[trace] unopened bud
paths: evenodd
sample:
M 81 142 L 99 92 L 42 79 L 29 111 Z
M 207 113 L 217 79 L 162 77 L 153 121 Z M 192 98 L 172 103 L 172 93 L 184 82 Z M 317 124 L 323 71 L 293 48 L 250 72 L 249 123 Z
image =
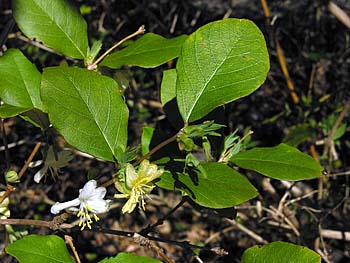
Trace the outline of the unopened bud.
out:
M 17 172 L 10 170 L 12 171 L 7 171 L 5 175 L 6 181 L 9 183 L 19 183 L 20 181 L 19 177 L 17 173 Z
M 10 217 L 10 210 L 8 208 L 9 203 L 9 199 L 7 196 L 0 204 L 0 219 L 5 219 L 9 217 Z M 1 192 L 0 193 L 0 198 L 7 192 L 3 191 Z

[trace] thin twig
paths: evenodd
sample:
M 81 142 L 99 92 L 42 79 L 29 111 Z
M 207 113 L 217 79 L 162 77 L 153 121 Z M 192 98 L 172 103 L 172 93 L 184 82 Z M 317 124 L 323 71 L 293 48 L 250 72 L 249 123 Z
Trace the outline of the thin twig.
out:
M 28 167 L 30 162 L 32 161 L 35 155 L 38 151 L 41 145 L 41 142 L 38 142 L 35 146 L 29 157 L 25 163 L 25 164 L 22 168 L 20 172 L 18 173 L 18 177 L 21 178 Z
M 289 89 L 293 100 L 294 104 L 298 104 L 299 100 L 299 98 L 295 91 L 293 82 L 292 81 L 290 77 L 286 63 L 285 57 L 283 53 L 283 51 L 277 38 L 275 39 L 277 55 L 279 63 L 280 63 L 281 69 L 286 80 L 288 89 Z
M 268 242 L 260 236 L 254 232 L 250 230 L 241 224 L 236 221 L 237 220 L 225 218 L 226 221 L 233 225 L 237 226 L 238 230 L 239 229 L 258 242 L 258 243 L 267 244 Z
M 133 163 L 133 166 L 135 166 L 142 162 L 142 161 L 146 159 L 165 146 L 172 142 L 176 140 L 178 136 L 182 133 L 182 130 L 181 130 L 173 136 L 162 142 L 156 146 L 150 151 L 145 155 L 143 156 L 138 160 Z
M 340 231 L 333 230 L 327 229 L 321 229 L 320 234 L 322 236 L 325 238 L 341 240 L 348 241 L 350 241 L 350 232 Z
M 44 45 L 39 42 L 28 38 L 21 34 L 21 32 L 17 32 L 9 35 L 10 40 L 12 38 L 16 38 L 31 45 L 35 46 L 50 53 L 60 56 L 64 56 L 64 55 L 60 53 L 55 50 Z M 66 60 L 72 61 L 74 62 L 75 60 L 69 57 L 65 57 Z
M 288 201 L 285 204 L 286 206 L 290 206 L 289 205 L 299 201 L 303 199 L 307 198 L 313 195 L 318 192 L 318 190 L 314 190 L 314 191 L 308 193 L 304 195 Z
M 270 12 L 269 8 L 267 4 L 266 0 L 261 0 L 261 4 L 263 8 L 264 14 L 266 18 L 270 18 L 271 15 Z
M 173 261 L 167 256 L 165 254 L 162 250 L 148 239 L 148 238 L 141 235 L 137 233 L 135 233 L 133 237 L 133 240 L 137 243 L 142 246 L 145 246 L 154 251 L 155 253 L 166 261 L 166 263 L 174 263 L 174 261 Z
M 0 204 L 9 196 L 11 192 L 13 192 L 16 188 L 10 185 L 7 185 L 7 188 L 4 194 L 2 196 L 1 194 L 0 200 Z
M 7 171 L 10 167 L 10 157 L 8 145 L 6 135 L 5 127 L 4 123 L 4 119 L 1 118 L 0 121 L 1 134 L 5 151 L 5 163 L 6 165 L 5 170 Z M 5 184 L 6 184 L 5 172 L 2 177 L 1 175 L 0 183 Z
M 165 215 L 161 218 L 158 219 L 156 223 L 153 224 L 148 226 L 139 232 L 144 236 L 148 234 L 153 231 L 156 227 L 163 224 L 166 219 L 167 219 L 176 211 L 187 201 L 185 198 L 182 198 L 180 202 Z
M 327 137 L 325 140 L 325 147 L 323 153 L 323 155 L 327 155 L 328 154 L 331 147 L 331 143 L 337 130 L 347 113 L 348 113 L 350 105 L 350 101 L 348 101 L 344 104 L 343 109 L 339 115 L 334 123 L 334 124 Z
M 64 235 L 64 237 L 66 242 L 66 244 L 67 242 L 70 247 L 72 251 L 77 262 L 77 263 L 81 263 L 81 261 L 75 247 L 73 242 L 73 238 L 72 237 L 68 235 Z
M 272 206 L 270 206 L 271 210 L 273 210 L 277 215 L 281 217 L 281 219 L 285 221 L 291 228 L 295 234 L 296 236 L 300 236 L 300 232 L 299 231 L 296 227 L 291 221 L 288 217 L 281 212 L 279 210 Z
M 345 11 L 344 11 L 340 8 L 332 1 L 330 1 L 328 7 L 329 11 L 342 23 L 349 29 L 350 29 L 350 18 L 346 13 Z
M 143 34 L 144 34 L 145 30 L 145 26 L 143 24 L 137 31 L 118 42 L 110 48 L 97 59 L 96 61 L 89 65 L 87 67 L 88 70 L 94 70 L 97 66 L 97 64 L 101 61 L 111 52 L 116 48 L 122 44 L 126 41 L 138 35 Z
M 316 67 L 317 66 L 313 65 L 311 73 L 308 87 L 307 98 L 308 101 L 311 101 L 312 95 L 312 91 L 314 84 L 315 75 L 316 71 Z
M 220 251 L 218 250 L 214 250 L 210 248 L 203 246 L 196 245 L 192 244 L 187 241 L 179 241 L 171 240 L 159 237 L 152 236 L 146 235 L 148 236 L 144 236 L 150 240 L 151 240 L 159 242 L 171 244 L 182 247 L 182 248 L 187 249 L 199 249 L 203 251 L 210 251 L 216 253 L 216 251 Z M 133 232 L 128 231 L 124 231 L 108 229 L 97 226 L 98 227 L 92 228 L 92 231 L 99 231 L 97 232 L 108 234 L 122 236 L 130 238 L 133 238 L 135 233 Z

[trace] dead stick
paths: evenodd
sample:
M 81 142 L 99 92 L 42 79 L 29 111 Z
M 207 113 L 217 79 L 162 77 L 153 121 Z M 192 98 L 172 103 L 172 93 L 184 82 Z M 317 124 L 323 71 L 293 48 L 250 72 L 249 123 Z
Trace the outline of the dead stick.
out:
M 64 237 L 67 244 L 68 242 L 68 244 L 72 250 L 72 251 L 77 262 L 77 263 L 81 263 L 80 259 L 75 247 L 73 242 L 73 238 L 72 237 L 68 235 L 64 235 Z

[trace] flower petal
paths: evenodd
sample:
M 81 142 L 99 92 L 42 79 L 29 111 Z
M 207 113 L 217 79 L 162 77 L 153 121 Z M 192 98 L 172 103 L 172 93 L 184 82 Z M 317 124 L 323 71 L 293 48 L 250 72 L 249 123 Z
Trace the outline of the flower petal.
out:
M 100 200 L 94 200 L 93 202 L 89 202 L 88 204 L 92 210 L 92 212 L 97 214 L 102 213 L 108 212 L 109 206 L 110 201 L 108 200 L 98 199 Z
M 128 163 L 126 167 L 126 181 L 127 187 L 131 189 L 133 186 L 136 179 L 137 181 L 138 175 L 138 174 L 135 169 L 132 165 Z
M 106 193 L 107 192 L 105 187 L 99 187 L 95 189 L 94 193 L 94 197 L 96 198 L 103 199 L 105 197 Z
M 84 186 L 80 192 L 79 197 L 79 199 L 89 199 L 91 195 L 92 197 L 93 195 L 97 185 L 97 182 L 94 180 L 89 180 Z
M 76 199 L 62 203 L 57 202 L 51 207 L 50 212 L 53 214 L 57 214 L 61 211 L 65 209 L 80 205 L 80 201 L 77 197 Z
M 43 176 L 47 173 L 48 167 L 47 165 L 43 165 L 45 166 L 37 172 L 34 176 L 34 181 L 37 183 L 39 183 Z

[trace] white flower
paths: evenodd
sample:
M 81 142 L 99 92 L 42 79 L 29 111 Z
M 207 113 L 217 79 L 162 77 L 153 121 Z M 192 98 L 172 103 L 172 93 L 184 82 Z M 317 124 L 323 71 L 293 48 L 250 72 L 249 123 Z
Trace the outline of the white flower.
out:
M 77 217 L 80 217 L 79 228 L 80 226 L 83 231 L 86 225 L 90 230 L 92 222 L 91 214 L 97 223 L 99 219 L 96 214 L 103 213 L 107 212 L 109 208 L 109 204 L 110 200 L 104 200 L 106 192 L 106 188 L 102 187 L 97 187 L 97 182 L 94 180 L 90 180 L 85 184 L 83 188 L 79 190 L 79 197 L 73 200 L 67 202 L 61 203 L 58 202 L 53 205 L 50 210 L 52 214 L 58 214 L 61 210 L 66 209 L 73 211 L 80 211 L 77 213 Z M 79 205 L 79 209 L 75 208 Z
M 71 161 L 74 157 L 74 156 L 71 152 L 67 151 L 62 151 L 55 154 L 52 146 L 51 145 L 48 149 L 46 158 L 44 164 L 43 168 L 38 171 L 34 176 L 34 181 L 37 183 L 41 182 L 40 181 L 48 171 L 49 170 L 53 176 L 57 176 L 59 171 L 60 171 L 60 168 L 67 166 L 70 160 Z M 34 167 L 41 164 L 44 161 L 38 161 L 40 162 L 31 163 L 31 167 Z
M 123 213 L 131 213 L 135 208 L 137 204 L 139 204 L 139 208 L 145 210 L 145 202 L 144 197 L 151 193 L 151 192 L 155 186 L 152 181 L 158 178 L 162 175 L 163 171 L 162 169 L 158 169 L 156 164 L 152 164 L 147 160 L 143 160 L 139 167 L 138 172 L 136 172 L 135 168 L 131 164 L 127 164 L 126 169 L 125 175 L 126 177 L 125 182 L 117 181 L 115 185 L 118 191 L 123 194 L 115 194 L 115 198 L 128 198 L 128 200 L 123 207 L 122 210 Z

